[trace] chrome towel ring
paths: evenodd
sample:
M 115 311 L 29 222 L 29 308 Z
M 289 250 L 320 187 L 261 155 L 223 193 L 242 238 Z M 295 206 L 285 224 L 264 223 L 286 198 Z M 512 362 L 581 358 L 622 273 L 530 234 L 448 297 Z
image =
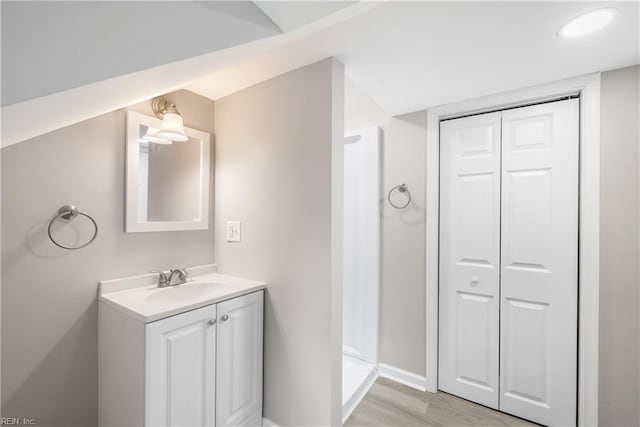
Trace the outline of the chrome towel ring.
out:
M 55 245 L 61 248 L 69 250 L 75 250 L 83 248 L 92 243 L 96 238 L 98 234 L 98 226 L 95 220 L 89 215 L 78 210 L 76 206 L 72 205 L 66 205 L 59 208 L 57 215 L 50 220 L 47 231 L 50 239 Z M 79 215 L 81 215 L 87 218 L 93 223 L 95 231 L 91 239 L 82 245 L 73 247 L 65 246 L 59 243 L 53 238 L 51 230 L 53 224 L 57 219 L 61 218 L 67 221 L 70 221 Z
M 411 199 L 411 194 L 409 190 L 407 185 L 404 183 L 401 184 L 396 186 L 392 188 L 391 189 L 388 193 L 388 194 L 387 198 L 390 205 L 397 209 L 403 209 L 407 207 L 411 202 L 412 198 Z M 405 204 L 401 205 L 397 205 L 392 202 L 391 197 L 392 193 L 397 189 L 400 193 L 406 193 L 407 197 L 407 200 Z

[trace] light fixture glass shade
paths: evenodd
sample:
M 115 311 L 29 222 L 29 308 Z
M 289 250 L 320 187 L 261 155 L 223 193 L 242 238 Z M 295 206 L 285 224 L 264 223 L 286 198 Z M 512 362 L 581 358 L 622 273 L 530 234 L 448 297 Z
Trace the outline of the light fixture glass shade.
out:
M 613 20 L 617 12 L 617 9 L 612 7 L 607 7 L 599 9 L 593 10 L 576 17 L 563 26 L 559 32 L 559 35 L 569 38 L 581 37 L 599 30 L 603 28 Z
M 158 136 L 159 129 L 151 127 L 148 127 L 147 131 L 143 137 L 141 139 L 148 142 L 160 144 L 171 144 L 174 142 L 172 141 Z
M 188 136 L 184 133 L 183 121 L 182 117 L 178 114 L 174 113 L 166 113 L 163 119 L 162 126 L 157 135 L 159 137 L 167 140 L 176 141 L 184 141 L 188 140 Z

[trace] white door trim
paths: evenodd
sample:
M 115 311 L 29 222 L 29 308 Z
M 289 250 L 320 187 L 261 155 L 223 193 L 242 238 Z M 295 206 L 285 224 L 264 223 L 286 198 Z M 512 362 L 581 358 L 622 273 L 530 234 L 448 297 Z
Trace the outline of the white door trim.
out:
M 426 391 L 436 392 L 438 388 L 438 330 L 439 198 L 439 121 L 444 118 L 500 109 L 549 100 L 570 95 L 580 94 L 580 187 L 579 244 L 579 328 L 578 367 L 578 426 L 594 426 L 598 424 L 599 293 L 600 155 L 600 72 L 548 84 L 522 89 L 427 109 L 426 166 L 426 277 Z

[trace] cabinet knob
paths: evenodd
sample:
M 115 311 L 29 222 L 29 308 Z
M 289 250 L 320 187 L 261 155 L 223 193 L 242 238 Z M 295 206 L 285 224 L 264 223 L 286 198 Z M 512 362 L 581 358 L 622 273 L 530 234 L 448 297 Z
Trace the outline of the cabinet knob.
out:
M 214 326 L 216 323 L 216 319 L 212 319 L 208 321 L 208 324 L 212 326 Z
M 228 320 L 229 319 L 229 315 L 227 314 L 223 314 L 225 315 L 221 316 L 221 321 L 223 322 Z

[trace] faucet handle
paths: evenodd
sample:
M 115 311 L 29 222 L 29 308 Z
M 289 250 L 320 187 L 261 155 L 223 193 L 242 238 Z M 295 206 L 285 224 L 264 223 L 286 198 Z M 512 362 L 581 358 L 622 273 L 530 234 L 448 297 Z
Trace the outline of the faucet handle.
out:
M 194 267 L 195 266 L 191 264 L 177 269 L 175 270 L 179 270 L 185 277 L 188 277 L 189 273 L 188 270 Z
M 190 266 L 186 266 L 188 267 L 184 267 L 177 269 L 179 272 L 179 277 L 183 280 L 185 280 L 189 275 L 188 269 L 192 267 Z
M 158 284 L 161 286 L 162 285 L 166 285 L 168 282 L 168 276 L 166 272 L 161 270 L 149 270 L 149 273 L 158 274 L 159 274 L 159 280 Z

